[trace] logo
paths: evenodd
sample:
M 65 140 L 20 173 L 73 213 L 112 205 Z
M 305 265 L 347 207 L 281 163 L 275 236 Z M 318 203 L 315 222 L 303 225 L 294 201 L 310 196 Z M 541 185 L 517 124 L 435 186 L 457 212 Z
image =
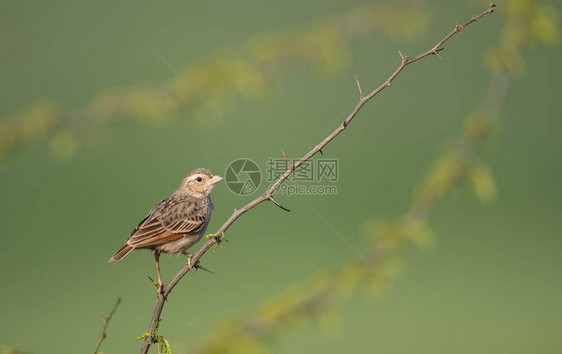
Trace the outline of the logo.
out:
M 256 163 L 248 159 L 242 158 L 234 161 L 229 164 L 225 172 L 225 181 L 228 188 L 235 194 L 243 196 L 251 194 L 259 187 L 261 180 L 261 173 L 260 169 Z

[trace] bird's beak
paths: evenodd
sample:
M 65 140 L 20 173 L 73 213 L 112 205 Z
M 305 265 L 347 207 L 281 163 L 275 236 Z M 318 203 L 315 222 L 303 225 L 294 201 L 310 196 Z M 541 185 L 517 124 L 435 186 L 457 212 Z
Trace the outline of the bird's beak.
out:
M 221 181 L 223 178 L 217 175 L 214 176 L 209 180 L 207 182 L 208 185 L 213 185 Z

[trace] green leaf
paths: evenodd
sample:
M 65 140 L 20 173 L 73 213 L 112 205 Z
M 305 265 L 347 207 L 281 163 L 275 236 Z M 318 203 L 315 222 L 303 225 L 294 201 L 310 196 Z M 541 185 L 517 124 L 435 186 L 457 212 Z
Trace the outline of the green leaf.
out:
M 153 335 L 147 332 L 144 333 L 140 336 L 135 339 L 135 340 L 139 340 L 151 337 L 153 337 Z

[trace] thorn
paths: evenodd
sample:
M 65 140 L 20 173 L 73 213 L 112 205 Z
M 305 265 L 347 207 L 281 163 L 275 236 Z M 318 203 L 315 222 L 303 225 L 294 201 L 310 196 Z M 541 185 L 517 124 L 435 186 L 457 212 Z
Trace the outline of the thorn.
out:
M 202 266 L 198 266 L 197 269 L 201 269 L 214 275 L 216 275 L 216 273 Z
M 455 32 L 463 32 L 464 28 L 464 26 L 460 25 L 457 24 L 459 23 L 456 23 L 455 28 Z
M 271 196 L 267 199 L 269 200 L 279 207 L 280 208 L 284 210 L 285 211 L 290 212 L 290 210 L 282 206 Z
M 439 54 L 438 52 L 442 50 L 442 47 L 441 49 L 435 50 L 432 54 L 437 56 L 438 58 L 442 60 L 442 58 Z
M 287 162 L 290 169 L 293 170 L 294 170 L 294 166 L 288 158 L 283 149 L 281 147 L 281 152 L 282 150 L 283 155 Z
M 317 150 L 319 151 L 322 156 L 323 154 L 322 149 Z
M 398 51 L 401 58 L 402 64 L 404 64 L 408 62 L 409 56 L 405 56 L 400 52 L 402 51 Z
M 357 77 L 357 75 L 354 75 L 355 80 L 359 90 L 360 95 L 360 99 L 363 100 L 364 97 L 360 83 Z
M 214 272 L 204 267 L 199 264 L 199 260 L 194 267 L 194 268 L 199 269 L 201 269 L 210 273 L 214 275 L 217 275 Z
M 387 81 L 385 85 L 388 87 L 391 86 L 391 82 L 389 81 Z

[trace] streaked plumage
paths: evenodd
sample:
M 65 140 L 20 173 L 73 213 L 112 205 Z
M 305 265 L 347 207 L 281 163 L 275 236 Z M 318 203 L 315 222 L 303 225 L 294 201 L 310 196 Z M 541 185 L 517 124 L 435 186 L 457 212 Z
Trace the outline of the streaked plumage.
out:
M 159 268 L 159 256 L 161 252 L 172 254 L 183 253 L 188 256 L 188 262 L 191 254 L 185 252 L 203 237 L 209 222 L 213 205 L 209 196 L 215 184 L 223 178 L 213 175 L 208 169 L 196 169 L 188 174 L 178 189 L 173 194 L 156 204 L 133 231 L 124 246 L 116 252 L 109 262 L 119 260 L 135 249 L 150 249 L 155 251 L 159 280 L 159 284 L 161 284 Z

